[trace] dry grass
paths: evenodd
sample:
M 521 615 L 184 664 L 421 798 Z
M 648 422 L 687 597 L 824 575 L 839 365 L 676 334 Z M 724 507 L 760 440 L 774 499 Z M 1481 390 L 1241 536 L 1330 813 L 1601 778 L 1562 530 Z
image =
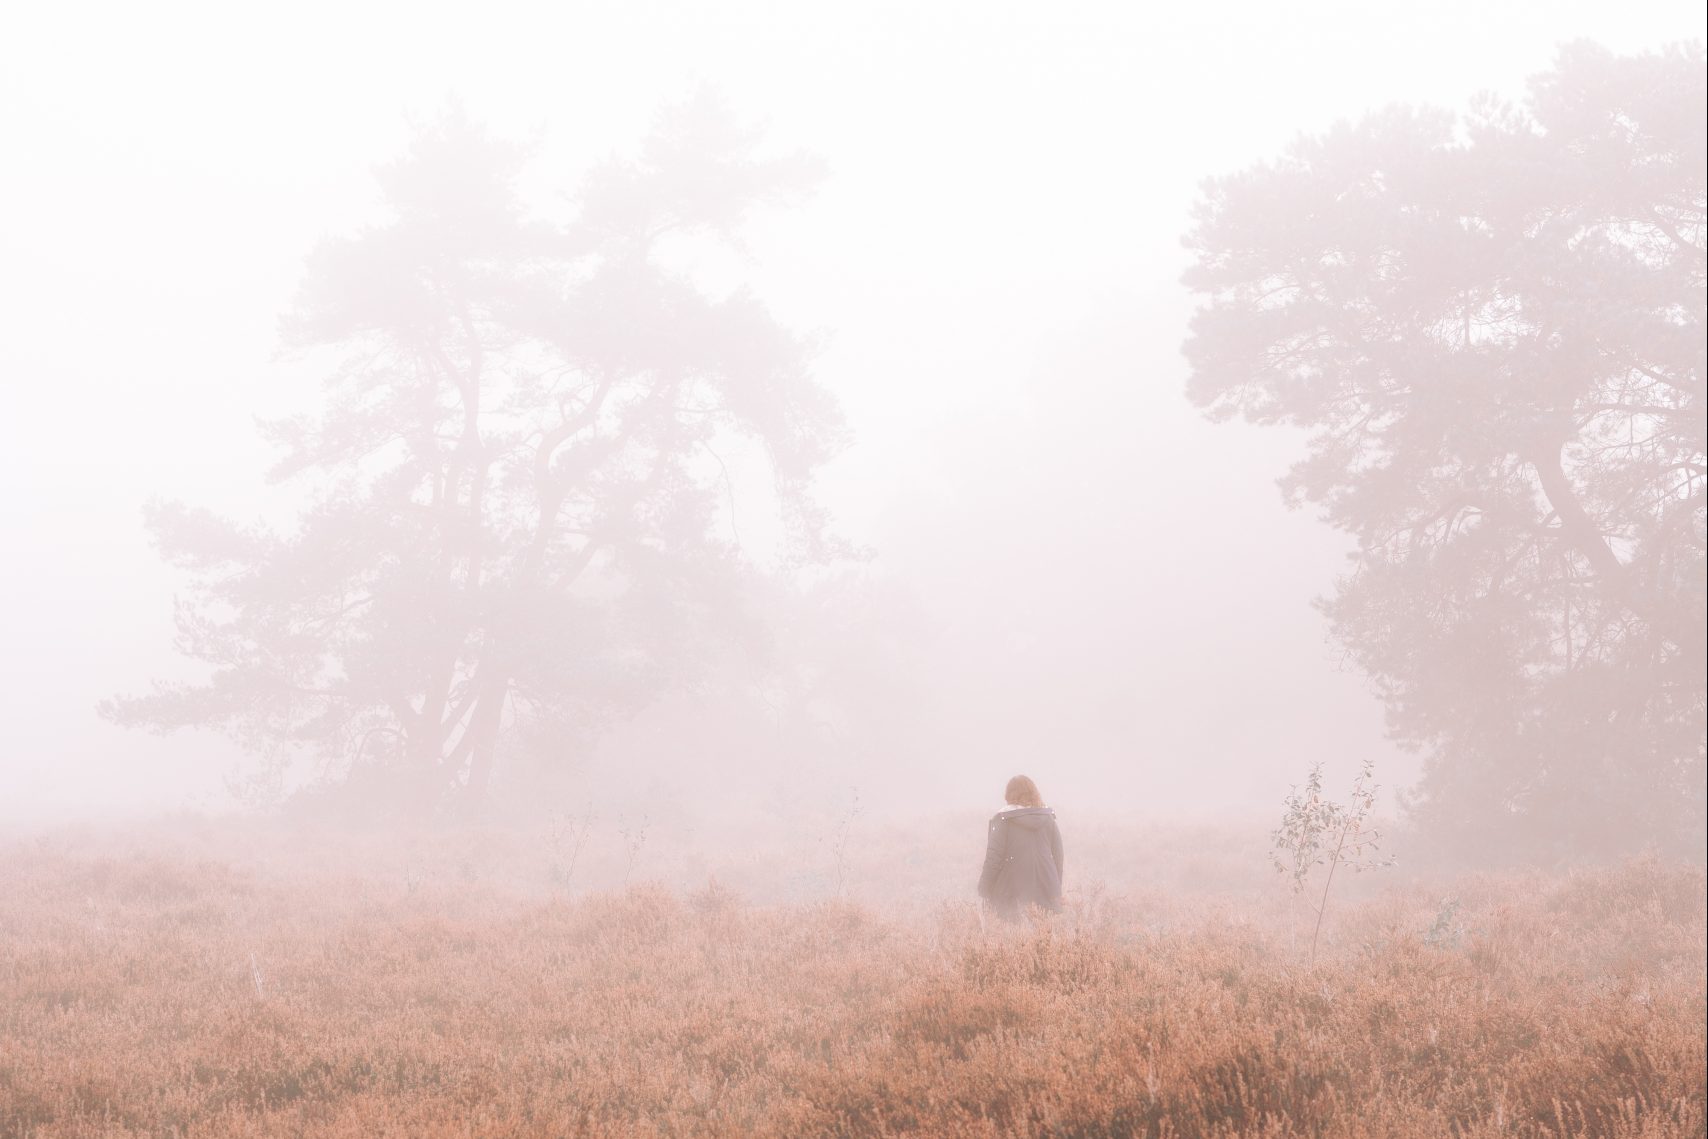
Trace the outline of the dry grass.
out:
M 1313 972 L 1290 950 L 1278 901 L 1255 904 L 1241 892 L 1086 891 L 1051 925 L 986 935 L 962 902 L 756 904 L 715 886 L 685 890 L 652 883 L 571 898 L 445 873 L 376 868 L 348 875 L 335 850 L 286 866 L 60 838 L 0 849 L 0 1136 L 50 1136 L 1165 1135 L 1702 1135 L 1704 1123 L 1704 882 L 1701 870 L 1638 862 L 1600 872 L 1451 882 L 1461 907 L 1438 923 L 1443 884 L 1391 882 L 1346 907 L 1326 957 Z

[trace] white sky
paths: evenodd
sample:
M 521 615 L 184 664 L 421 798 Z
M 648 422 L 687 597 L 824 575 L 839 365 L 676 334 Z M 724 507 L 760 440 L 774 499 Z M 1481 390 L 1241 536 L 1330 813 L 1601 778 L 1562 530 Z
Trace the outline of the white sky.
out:
M 1076 456 L 1085 474 L 1155 470 L 1158 484 L 1133 498 L 1132 533 L 1154 536 L 1142 628 L 1192 645 L 1179 666 L 1208 669 L 1240 643 L 1299 661 L 1254 701 L 1277 718 L 1252 720 L 1253 748 L 1283 735 L 1289 772 L 1325 738 L 1354 750 L 1379 739 L 1379 715 L 1355 679 L 1336 672 L 1307 598 L 1328 588 L 1340 546 L 1308 517 L 1285 514 L 1271 483 L 1289 456 L 1288 439 L 1202 423 L 1181 398 L 1180 234 L 1198 179 L 1272 155 L 1295 135 L 1400 99 L 1459 106 L 1479 88 L 1518 94 L 1563 41 L 1585 36 L 1623 52 L 1704 36 L 1700 3 L 1447 2 L 1202 5 L 811 4 L 294 5 L 44 4 L 9 12 L 0 39 L 0 378 L 1 599 L 0 709 L 12 735 L 0 757 L 0 817 L 215 801 L 222 772 L 217 745 L 127 734 L 95 721 L 93 702 L 170 672 L 170 574 L 158 564 L 139 525 L 142 501 L 163 494 L 251 516 L 267 504 L 252 417 L 311 401 L 313 382 L 272 360 L 274 324 L 316 239 L 354 227 L 374 208 L 369 167 L 399 149 L 411 113 L 429 113 L 452 93 L 500 132 L 540 139 L 546 177 L 638 140 L 656 109 L 708 80 L 783 147 L 812 149 L 831 173 L 816 200 L 757 235 L 752 272 L 785 323 L 833 333 L 819 373 L 844 401 L 857 444 L 825 474 L 824 493 L 846 534 L 872 545 L 963 625 L 980 614 L 944 585 L 979 563 L 968 546 L 943 539 L 944 514 L 1000 519 L 994 485 L 1055 486 L 1074 449 L 1040 451 L 1036 436 L 1080 422 L 1051 393 L 1110 399 L 1133 421 L 1134 468 L 1109 455 Z M 1219 598 L 1207 623 L 1177 629 L 1178 594 Z M 1028 446 L 1047 469 L 1036 481 L 1004 470 L 1004 457 Z M 1168 473 L 1188 460 L 1200 472 L 1189 499 Z M 1090 767 L 1069 784 L 1094 795 Z

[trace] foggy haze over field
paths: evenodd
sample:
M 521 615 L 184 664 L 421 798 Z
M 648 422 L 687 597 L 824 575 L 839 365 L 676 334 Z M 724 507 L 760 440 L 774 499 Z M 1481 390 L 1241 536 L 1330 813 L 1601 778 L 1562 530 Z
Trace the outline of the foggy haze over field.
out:
M 642 3 L 560 5 L 35 6 L 0 23 L 0 718 L 0 1135 L 484 1139 L 529 1135 L 785 1137 L 1488 1136 L 1701 1137 L 1708 807 L 1708 70 L 1699 2 L 1137 5 Z
M 1169 818 L 1265 817 L 1318 760 L 1338 788 L 1368 758 L 1386 789 L 1416 780 L 1420 761 L 1384 738 L 1382 704 L 1310 602 L 1332 591 L 1353 543 L 1304 507 L 1289 512 L 1274 484 L 1304 452 L 1301 431 L 1211 421 L 1187 400 L 1188 232 L 1201 181 L 1274 159 L 1295 139 L 1400 102 L 1459 110 L 1484 89 L 1515 101 L 1571 40 L 1626 55 L 1704 36 L 1699 6 L 1673 3 L 1493 5 L 997 6 L 603 5 L 426 12 L 407 7 L 293 9 L 267 18 L 234 9 L 109 9 L 95 17 L 48 5 L 12 19 L 0 71 L 0 141 L 9 171 L 0 188 L 0 366 L 8 396 L 0 425 L 7 748 L 0 760 L 0 819 L 14 824 L 231 805 L 237 745 L 212 732 L 130 732 L 96 716 L 100 700 L 206 674 L 173 652 L 172 599 L 187 577 L 160 559 L 143 524 L 145 503 L 166 499 L 289 530 L 315 481 L 268 483 L 277 454 L 254 423 L 320 409 L 329 356 L 280 352 L 280 330 L 317 246 L 386 221 L 374 168 L 408 151 L 415 130 L 456 107 L 496 138 L 532 145 L 520 195 L 540 216 L 560 220 L 587 170 L 636 153 L 661 114 L 703 95 L 762 132 L 761 156 L 810 155 L 818 168 L 810 194 L 753 211 L 736 252 L 685 241 L 674 267 L 717 298 L 744 284 L 788 332 L 814 338 L 810 376 L 840 406 L 847 442 L 812 478 L 830 536 L 868 554 L 799 571 L 817 601 L 780 603 L 779 640 L 844 687 L 834 716 L 802 697 L 801 722 L 754 749 L 763 716 L 672 689 L 566 755 L 565 805 L 671 800 L 762 812 L 840 812 L 853 794 L 882 815 L 996 810 L 1006 777 L 1026 770 L 1059 807 Z M 729 453 L 716 532 L 785 583 L 792 579 L 763 447 Z

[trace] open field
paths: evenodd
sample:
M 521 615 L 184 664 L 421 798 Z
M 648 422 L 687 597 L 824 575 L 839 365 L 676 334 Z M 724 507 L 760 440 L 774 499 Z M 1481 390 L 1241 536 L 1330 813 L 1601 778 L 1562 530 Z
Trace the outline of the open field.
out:
M 894 892 L 879 864 L 844 865 L 847 899 L 777 900 L 757 874 L 665 885 L 617 846 L 571 872 L 533 845 L 474 835 L 440 836 L 420 858 L 324 841 L 287 854 L 258 833 L 250 854 L 203 841 L 61 834 L 9 842 L 0 852 L 0 1136 L 55 1136 L 1124 1135 L 1701 1136 L 1704 1124 L 1704 878 L 1700 869 L 1640 861 L 1598 871 L 1437 881 L 1367 875 L 1332 916 L 1321 960 L 1310 968 L 1282 891 L 1266 877 L 1218 878 L 1218 858 L 1249 864 L 1242 847 L 1183 838 L 1127 850 L 1113 832 L 1073 833 L 1081 871 L 1066 914 L 1034 929 L 983 931 L 959 881 L 935 898 L 919 884 L 945 869 L 933 850 L 893 868 Z M 816 863 L 831 881 L 845 860 L 833 853 Z M 653 870 L 682 868 L 655 844 Z

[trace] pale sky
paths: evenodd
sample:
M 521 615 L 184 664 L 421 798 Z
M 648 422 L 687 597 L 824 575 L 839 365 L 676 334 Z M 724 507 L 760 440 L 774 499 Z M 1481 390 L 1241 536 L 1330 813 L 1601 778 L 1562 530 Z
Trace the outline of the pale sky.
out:
M 1582 37 L 1625 52 L 1705 35 L 1698 3 L 1220 4 L 1164 11 L 1120 4 L 658 4 L 38 5 L 10 14 L 0 46 L 0 377 L 0 525 L 5 535 L 0 703 L 13 735 L 0 759 L 0 819 L 218 803 L 225 744 L 123 732 L 95 720 L 94 701 L 182 671 L 170 653 L 171 574 L 156 561 L 141 526 L 141 503 L 158 494 L 252 517 L 276 507 L 252 416 L 311 404 L 315 377 L 274 359 L 274 325 L 316 240 L 357 227 L 375 208 L 370 168 L 400 148 L 410 123 L 454 97 L 499 133 L 537 140 L 542 194 L 596 158 L 636 143 L 659 108 L 709 82 L 779 147 L 820 154 L 830 173 L 816 199 L 757 232 L 745 271 L 786 324 L 831 334 L 818 374 L 842 399 L 856 443 L 823 474 L 823 494 L 844 534 L 871 546 L 968 645 L 996 646 L 990 608 L 1019 580 L 991 570 L 991 555 L 1047 584 L 1025 602 L 1037 621 L 1111 666 L 1108 716 L 1213 691 L 1216 673 L 1245 693 L 1246 716 L 1189 746 L 1159 727 L 1155 748 L 1205 748 L 1185 775 L 1150 772 L 1157 796 L 1189 798 L 1201 780 L 1254 771 L 1242 749 L 1273 748 L 1282 760 L 1250 795 L 1260 803 L 1319 751 L 1382 753 L 1379 711 L 1357 678 L 1339 671 L 1308 599 L 1330 588 L 1343 545 L 1307 515 L 1286 513 L 1272 484 L 1293 452 L 1292 439 L 1203 422 L 1183 399 L 1181 233 L 1199 179 L 1275 155 L 1292 137 L 1398 100 L 1459 107 L 1481 88 L 1516 95 L 1563 42 Z M 1003 697 L 1028 691 L 1051 647 L 1015 645 L 1027 667 L 947 678 L 990 696 L 994 713 L 970 737 L 1025 741 L 1025 724 L 1003 725 Z M 1135 585 L 1108 644 L 1097 620 L 1052 611 L 1078 575 L 1105 588 L 1126 573 Z M 1061 494 L 1147 473 L 1114 522 Z M 1100 754 L 1062 773 L 1066 790 L 1089 799 L 1121 756 Z M 1130 450 L 1106 427 L 1112 415 L 1130 423 Z M 1147 697 L 1131 677 L 1173 678 Z

